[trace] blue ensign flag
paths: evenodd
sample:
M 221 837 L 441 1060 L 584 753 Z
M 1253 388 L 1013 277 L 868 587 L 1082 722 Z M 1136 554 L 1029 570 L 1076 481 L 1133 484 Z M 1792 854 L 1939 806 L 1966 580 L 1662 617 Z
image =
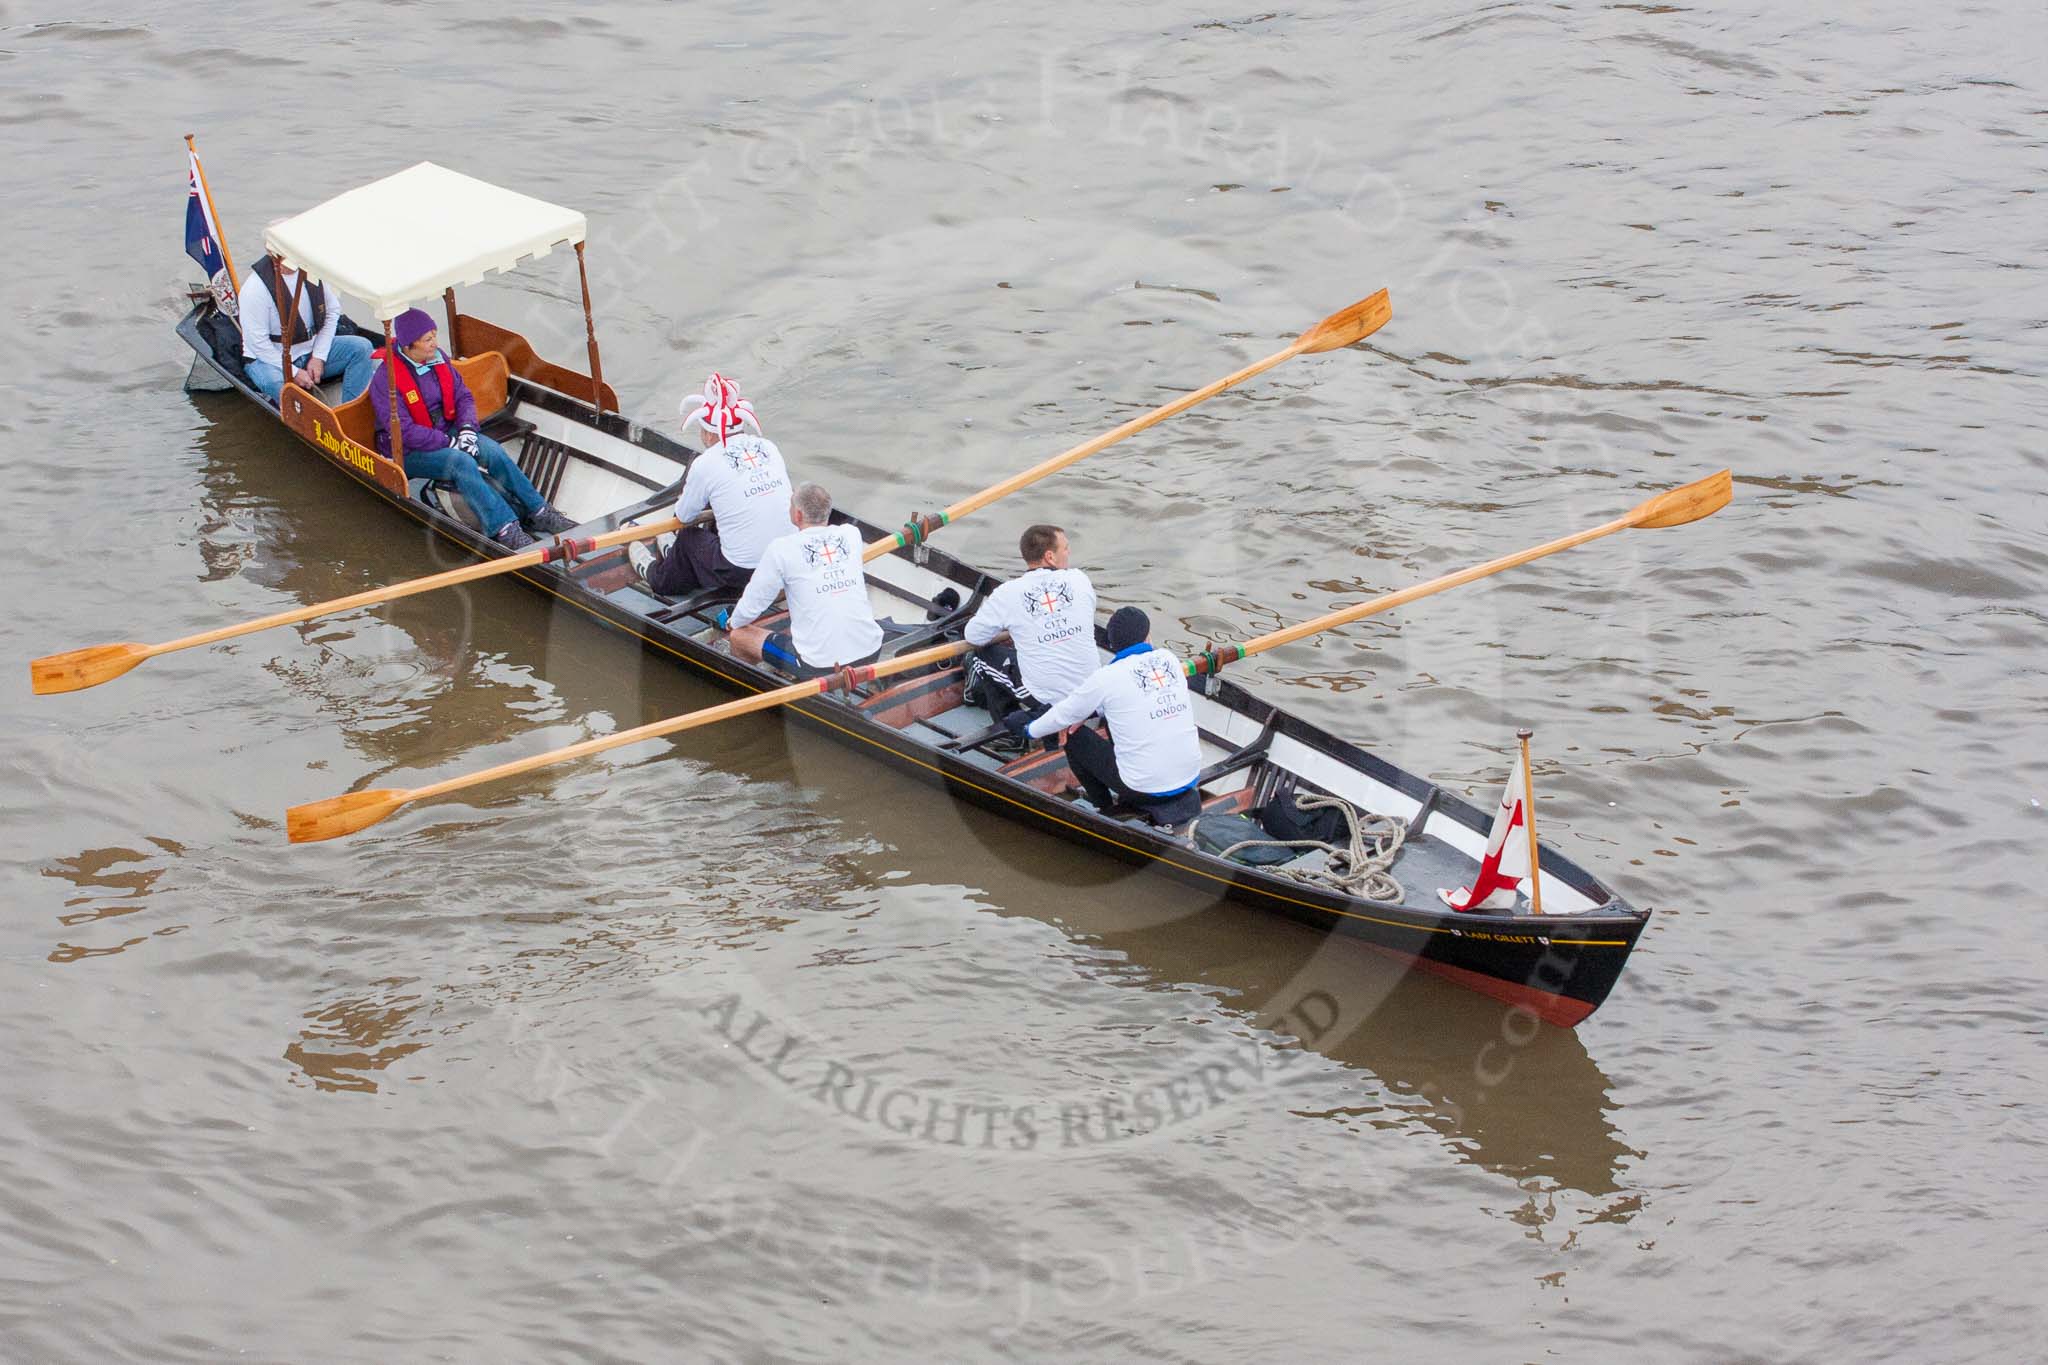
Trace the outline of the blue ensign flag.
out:
M 202 186 L 200 167 L 196 151 L 188 151 L 188 192 L 186 234 L 186 251 L 206 272 L 209 286 L 222 309 L 231 315 L 235 313 L 235 284 L 229 277 L 221 236 Z

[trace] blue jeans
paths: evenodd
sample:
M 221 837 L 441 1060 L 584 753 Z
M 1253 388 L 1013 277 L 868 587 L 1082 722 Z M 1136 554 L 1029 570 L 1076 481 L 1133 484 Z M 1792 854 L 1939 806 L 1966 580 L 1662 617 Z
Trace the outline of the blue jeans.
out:
M 494 536 L 507 525 L 537 513 L 546 503 L 497 441 L 479 432 L 479 455 L 485 463 L 482 471 L 474 458 L 452 447 L 428 451 L 406 451 L 404 465 L 408 478 L 423 478 L 452 484 L 476 514 L 485 533 Z
M 346 403 L 366 392 L 375 368 L 372 343 L 361 336 L 338 336 L 333 339 L 322 372 L 327 378 L 339 373 L 341 383 L 340 402 Z M 275 405 L 279 400 L 284 380 L 283 371 L 277 366 L 263 361 L 245 359 L 245 369 L 252 383 Z

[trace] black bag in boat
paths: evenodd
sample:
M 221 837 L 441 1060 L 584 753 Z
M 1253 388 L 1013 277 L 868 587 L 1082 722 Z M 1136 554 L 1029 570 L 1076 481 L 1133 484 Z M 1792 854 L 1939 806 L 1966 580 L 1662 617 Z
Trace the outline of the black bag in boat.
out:
M 246 369 L 241 350 L 241 335 L 237 322 L 215 310 L 202 316 L 198 324 L 199 333 L 209 344 L 218 363 L 237 379 L 247 383 Z
M 1258 823 L 1269 832 L 1268 837 L 1281 840 L 1312 840 L 1348 847 L 1349 829 L 1341 809 L 1330 806 L 1304 812 L 1296 807 L 1293 793 L 1286 793 L 1272 798 L 1257 811 Z
M 1248 840 L 1271 840 L 1276 837 L 1247 816 L 1217 812 L 1202 815 L 1194 823 L 1192 834 L 1195 845 L 1202 851 L 1218 855 L 1235 845 Z M 1261 844 L 1239 849 L 1228 855 L 1230 860 L 1252 866 L 1272 865 L 1289 861 L 1300 855 L 1303 850 Z

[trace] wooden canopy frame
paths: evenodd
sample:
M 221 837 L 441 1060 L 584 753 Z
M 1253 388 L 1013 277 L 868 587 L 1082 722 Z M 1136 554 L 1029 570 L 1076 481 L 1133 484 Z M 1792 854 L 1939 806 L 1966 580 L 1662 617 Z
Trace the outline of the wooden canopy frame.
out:
M 494 350 L 503 354 L 513 374 L 573 397 L 586 395 L 595 415 L 619 411 L 618 397 L 603 381 L 585 253 L 586 220 L 580 212 L 478 180 L 427 161 L 344 193 L 266 230 L 266 249 L 280 265 L 297 260 L 300 278 L 288 303 L 277 289 L 288 386 L 300 289 L 317 278 L 369 303 L 382 324 L 389 388 L 391 450 L 403 457 L 392 318 L 440 293 L 447 324 L 447 347 L 455 358 Z M 587 375 L 541 360 L 522 336 L 459 313 L 454 286 L 513 268 L 564 243 L 575 249 L 589 367 Z M 407 216 L 424 195 L 449 205 L 451 211 L 420 224 Z

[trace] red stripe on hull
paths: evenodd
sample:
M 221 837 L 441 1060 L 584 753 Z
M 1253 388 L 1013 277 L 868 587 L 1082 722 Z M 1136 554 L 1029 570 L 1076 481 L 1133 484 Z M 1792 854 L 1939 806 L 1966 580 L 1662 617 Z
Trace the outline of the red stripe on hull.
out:
M 1507 981 L 1468 969 L 1433 961 L 1376 944 L 1366 943 L 1373 951 L 1409 966 L 1430 972 L 1463 987 L 1528 1011 L 1543 1021 L 1561 1028 L 1572 1029 L 1592 1013 L 1596 1006 L 1585 1001 L 1526 985 Z

